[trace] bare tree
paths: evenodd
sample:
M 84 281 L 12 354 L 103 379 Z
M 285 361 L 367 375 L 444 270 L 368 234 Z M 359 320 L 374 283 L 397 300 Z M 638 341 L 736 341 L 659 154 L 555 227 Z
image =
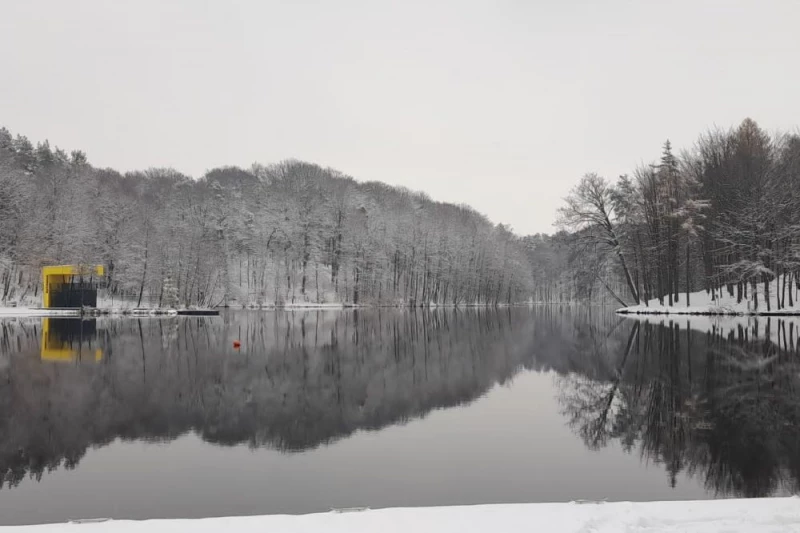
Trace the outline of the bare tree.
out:
M 640 301 L 639 294 L 630 271 L 626 262 L 625 255 L 616 228 L 612 192 L 612 188 L 606 180 L 593 173 L 585 175 L 578 184 L 565 199 L 565 206 L 559 209 L 558 226 L 571 230 L 583 232 L 580 246 L 587 246 L 599 245 L 607 252 L 615 256 L 623 273 L 630 293 L 637 305 Z

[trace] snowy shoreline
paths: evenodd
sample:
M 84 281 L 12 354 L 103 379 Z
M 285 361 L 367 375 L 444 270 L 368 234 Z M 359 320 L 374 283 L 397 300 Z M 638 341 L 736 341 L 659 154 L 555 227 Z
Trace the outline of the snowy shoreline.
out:
M 142 308 L 126 307 L 109 307 L 87 308 L 82 315 L 81 309 L 73 308 L 9 307 L 0 306 L 0 318 L 45 317 L 116 316 L 160 316 L 216 314 L 223 310 L 256 311 L 339 311 L 374 309 L 455 309 L 459 310 L 468 309 L 495 309 L 513 307 L 528 307 L 539 304 L 522 303 L 490 305 L 482 304 L 462 304 L 458 305 L 446 304 L 411 305 L 403 304 L 362 304 L 340 303 L 317 303 L 303 302 L 280 305 L 269 304 L 261 305 L 252 304 L 243 306 L 235 305 L 196 309 Z M 545 304 L 549 305 L 565 305 L 563 304 Z
M 694 315 L 719 316 L 800 316 L 800 287 L 793 283 L 786 284 L 783 275 L 774 280 L 775 290 L 769 290 L 769 285 L 758 284 L 754 286 L 746 286 L 736 287 L 731 284 L 730 291 L 725 287 L 721 287 L 712 292 L 703 290 L 690 293 L 688 300 L 690 305 L 686 306 L 687 298 L 686 293 L 679 293 L 677 301 L 670 305 L 666 302 L 668 298 L 654 299 L 636 305 L 619 308 L 616 313 L 626 315 Z
M 175 316 L 180 313 L 174 309 L 147 309 L 113 308 L 87 309 L 83 311 L 79 309 L 67 308 L 37 308 L 15 307 L 0 307 L 0 318 L 50 317 L 63 317 L 76 318 L 80 317 L 119 316 L 121 315 L 138 317 L 147 316 Z
M 789 317 L 800 316 L 800 309 L 795 309 L 768 311 L 739 311 L 731 309 L 710 307 L 706 308 L 698 307 L 688 307 L 681 308 L 677 307 L 661 307 L 651 308 L 643 306 L 632 306 L 618 309 L 615 312 L 622 315 L 668 315 L 701 316 L 717 316 L 722 317 L 745 316 L 755 317 L 762 316 Z
M 624 531 L 632 533 L 735 533 L 800 532 L 800 497 L 779 498 L 652 502 L 589 502 L 514 504 L 410 508 L 392 508 L 376 510 L 347 509 L 318 514 L 290 515 L 241 516 L 198 519 L 160 519 L 140 521 L 118 520 L 89 520 L 66 523 L 0 527 L 2 533 L 52 533 L 66 531 L 129 533 L 169 531 L 175 533 L 189 532 L 196 533 L 230 531 L 241 533 L 268 531 L 367 533 L 404 533 L 413 532 L 460 533 L 495 531 L 506 533 L 540 531 L 551 533 L 576 533 L 586 531 L 600 533 Z
M 0 307 L 0 317 L 16 318 L 17 317 L 76 317 L 80 316 L 80 311 L 71 309 L 46 309 L 36 308 L 4 307 Z

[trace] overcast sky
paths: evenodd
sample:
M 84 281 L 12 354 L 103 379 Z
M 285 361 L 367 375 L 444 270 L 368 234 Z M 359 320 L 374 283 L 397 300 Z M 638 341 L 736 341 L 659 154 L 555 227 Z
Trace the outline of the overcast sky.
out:
M 35 141 L 47 139 L 64 149 L 84 149 L 93 164 L 127 170 L 166 165 L 197 177 L 214 166 L 297 158 L 336 168 L 360 180 L 377 180 L 425 191 L 436 200 L 468 203 L 497 222 L 511 224 L 518 233 L 551 232 L 557 206 L 572 185 L 588 170 L 614 178 L 640 162 L 657 158 L 666 137 L 678 147 L 690 147 L 699 132 L 714 124 L 729 127 L 749 115 L 768 130 L 795 129 L 800 119 L 800 1 L 580 1 L 255 1 L 145 0 L 128 1 L 0 0 L 0 124 Z

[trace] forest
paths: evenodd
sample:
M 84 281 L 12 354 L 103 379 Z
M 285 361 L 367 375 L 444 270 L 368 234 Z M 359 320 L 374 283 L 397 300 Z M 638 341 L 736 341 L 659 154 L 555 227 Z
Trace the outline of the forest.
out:
M 557 223 L 558 233 L 552 236 L 533 236 L 530 254 L 535 287 L 546 301 L 596 301 L 603 298 L 622 305 L 643 304 L 652 300 L 664 305 L 687 304 L 692 292 L 705 291 L 714 300 L 724 295 L 738 302 L 749 298 L 755 307 L 773 311 L 794 306 L 800 286 L 800 136 L 796 133 L 767 133 L 752 119 L 745 119 L 736 129 L 713 129 L 699 136 L 694 145 L 676 154 L 669 140 L 664 143 L 659 161 L 641 165 L 613 182 L 592 172 L 585 175 L 564 200 Z
M 750 301 L 771 312 L 796 305 L 800 285 L 800 134 L 766 131 L 747 118 L 735 128 L 708 130 L 691 146 L 677 153 L 667 140 L 658 159 L 612 181 L 595 173 L 585 174 L 560 206 L 554 234 L 515 235 L 509 226 L 493 223 L 470 207 L 433 201 L 426 194 L 375 182 L 359 182 L 339 171 L 292 159 L 275 164 L 216 168 L 195 179 L 172 169 L 155 168 L 125 173 L 91 166 L 81 150 L 69 153 L 0 128 L 0 302 L 36 301 L 41 288 L 39 269 L 46 264 L 106 264 L 107 295 L 112 305 L 161 306 L 270 306 L 320 304 L 404 305 L 493 305 L 529 302 L 628 305 L 657 301 L 666 306 L 688 301 L 693 291 Z
M 215 168 L 196 179 L 172 169 L 155 168 L 125 173 L 91 166 L 85 153 L 52 148 L 46 140 L 35 145 L 25 137 L 0 128 L 0 302 L 37 302 L 41 290 L 40 267 L 50 264 L 106 265 L 105 291 L 112 305 L 155 306 L 271 306 L 337 303 L 375 305 L 496 305 L 527 301 L 531 294 L 532 277 L 524 241 L 503 224 L 494 224 L 470 207 L 433 201 L 424 194 L 375 182 L 359 182 L 333 169 L 294 160 L 244 169 L 236 167 Z

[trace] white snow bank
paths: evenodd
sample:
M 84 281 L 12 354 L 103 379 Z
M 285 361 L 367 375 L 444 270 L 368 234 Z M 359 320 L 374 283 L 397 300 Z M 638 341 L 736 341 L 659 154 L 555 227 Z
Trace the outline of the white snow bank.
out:
M 758 307 L 751 286 L 747 286 L 747 297 L 738 302 L 735 287 L 732 297 L 724 286 L 715 296 L 703 290 L 690 293 L 689 301 L 691 305 L 687 306 L 686 293 L 680 293 L 678 302 L 669 307 L 666 296 L 663 305 L 656 299 L 651 299 L 645 304 L 625 307 L 617 310 L 618 313 L 633 314 L 691 314 L 714 315 L 800 315 L 800 294 L 793 280 L 787 281 L 785 288 L 783 282 L 783 275 L 769 283 L 769 312 L 767 304 L 766 292 L 763 283 L 758 283 L 756 288 Z M 785 297 L 786 306 L 778 309 L 778 297 Z M 793 305 L 789 306 L 790 295 Z
M 77 317 L 81 316 L 80 310 L 76 309 L 40 308 L 0 307 L 0 318 L 29 317 Z M 129 315 L 138 317 L 149 316 L 176 316 L 178 311 L 173 309 L 131 308 L 105 308 L 103 309 L 95 309 L 86 316 L 94 316 L 92 317 L 107 315 Z
M 297 302 L 295 303 L 287 303 L 282 305 L 268 304 L 249 304 L 244 308 L 251 310 L 296 310 L 294 309 L 307 310 L 328 309 L 337 310 L 344 309 L 346 304 L 338 303 L 324 303 L 302 302 Z
M 36 308 L 14 307 L 0 307 L 0 317 L 40 317 L 63 316 L 78 316 L 80 315 L 79 311 L 71 309 L 50 309 Z
M 500 533 L 529 532 L 564 533 L 592 532 L 597 533 L 783 533 L 800 532 L 800 497 L 765 499 L 658 502 L 636 503 L 576 503 L 486 505 L 474 506 L 384 509 L 291 516 L 287 515 L 139 521 L 114 521 L 9 527 L 0 529 L 4 533 L 93 533 L 98 532 L 123 533 L 205 533 L 234 531 L 238 533 L 262 532 L 323 533 L 400 533 L 421 532 L 452 533 L 489 532 Z

